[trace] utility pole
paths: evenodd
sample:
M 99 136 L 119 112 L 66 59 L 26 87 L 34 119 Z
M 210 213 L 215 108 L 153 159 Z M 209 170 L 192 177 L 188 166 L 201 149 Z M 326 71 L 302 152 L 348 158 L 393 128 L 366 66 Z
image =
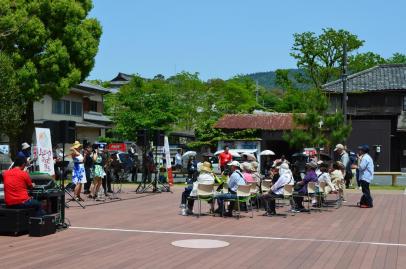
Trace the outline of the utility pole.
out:
M 259 91 L 258 84 L 258 80 L 256 80 L 256 101 L 258 104 L 259 100 Z
M 341 76 L 342 82 L 342 88 L 343 92 L 342 97 L 342 109 L 344 117 L 344 123 L 347 124 L 347 45 L 348 44 L 344 43 L 343 48 L 343 55 L 342 74 L 342 78 Z

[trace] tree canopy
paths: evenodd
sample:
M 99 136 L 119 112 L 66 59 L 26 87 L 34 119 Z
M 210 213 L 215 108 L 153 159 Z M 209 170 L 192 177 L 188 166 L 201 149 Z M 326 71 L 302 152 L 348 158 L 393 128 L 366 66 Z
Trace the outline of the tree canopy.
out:
M 307 79 L 314 87 L 319 88 L 324 84 L 339 77 L 341 70 L 343 55 L 344 44 L 346 45 L 348 53 L 357 49 L 363 45 L 364 41 L 359 39 L 357 36 L 343 29 L 337 30 L 330 28 L 322 29 L 322 34 L 317 35 L 313 32 L 298 33 L 294 34 L 294 42 L 292 49 L 291 56 L 297 60 L 297 67 L 306 72 L 302 79 Z
M 69 88 L 82 81 L 87 77 L 94 64 L 94 58 L 98 50 L 99 41 L 102 31 L 98 21 L 87 17 L 92 7 L 92 0 L 62 0 L 58 1 L 44 0 L 0 0 L 0 34 L 0 51 L 8 56 L 15 71 L 15 78 L 16 84 L 20 90 L 26 105 L 23 116 L 24 126 L 23 137 L 10 137 L 10 139 L 30 140 L 33 132 L 33 102 L 39 100 L 45 95 L 50 95 L 55 98 L 59 98 L 68 93 Z
M 143 129 L 157 129 L 167 131 L 172 130 L 195 131 L 198 139 L 209 143 L 220 131 L 213 129 L 213 125 L 222 115 L 230 113 L 249 113 L 259 106 L 255 99 L 255 84 L 251 79 L 238 76 L 226 81 L 219 79 L 215 79 L 204 82 L 200 79 L 198 73 L 182 72 L 167 79 L 157 76 L 150 80 L 135 76 L 131 82 L 121 88 L 118 93 L 109 95 L 106 99 L 107 113 L 111 115 L 116 125 L 115 130 L 116 134 L 126 139 L 134 139 L 137 131 Z

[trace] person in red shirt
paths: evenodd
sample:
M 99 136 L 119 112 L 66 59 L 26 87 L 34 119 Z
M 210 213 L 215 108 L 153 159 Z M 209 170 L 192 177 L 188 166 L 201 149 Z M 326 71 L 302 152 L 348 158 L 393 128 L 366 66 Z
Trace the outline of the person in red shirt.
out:
M 225 146 L 223 152 L 219 154 L 219 160 L 221 172 L 223 172 L 225 169 L 228 163 L 232 161 L 232 156 L 229 152 L 229 147 L 227 146 Z
M 41 207 L 41 203 L 28 195 L 28 189 L 33 187 L 34 185 L 31 180 L 28 173 L 24 171 L 26 164 L 26 160 L 18 156 L 15 161 L 12 169 L 8 170 L 3 173 L 4 188 L 5 202 L 7 207 L 10 208 L 20 209 L 25 208 L 34 208 L 36 211 L 36 216 L 40 216 L 44 213 Z

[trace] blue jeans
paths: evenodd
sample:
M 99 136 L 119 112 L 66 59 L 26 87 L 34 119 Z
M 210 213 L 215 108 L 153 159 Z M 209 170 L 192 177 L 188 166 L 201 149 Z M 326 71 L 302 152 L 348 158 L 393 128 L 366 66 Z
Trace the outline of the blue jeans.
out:
M 222 211 L 220 212 L 224 212 L 224 200 L 229 199 L 237 199 L 237 195 L 232 193 L 223 193 L 225 194 L 221 194 L 215 197 L 216 198 L 218 203 L 218 208 Z M 234 206 L 234 202 L 230 202 L 229 212 L 230 211 L 231 213 L 231 211 Z
M 190 195 L 191 192 L 193 188 L 193 185 L 190 185 L 186 187 L 183 193 L 182 192 L 181 204 L 186 204 L 187 200 L 187 199 Z
M 17 209 L 34 208 L 36 212 L 35 215 L 36 217 L 40 217 L 46 214 L 46 212 L 42 209 L 41 204 L 38 200 L 32 199 L 30 199 L 21 204 L 13 205 L 7 207 L 10 208 Z

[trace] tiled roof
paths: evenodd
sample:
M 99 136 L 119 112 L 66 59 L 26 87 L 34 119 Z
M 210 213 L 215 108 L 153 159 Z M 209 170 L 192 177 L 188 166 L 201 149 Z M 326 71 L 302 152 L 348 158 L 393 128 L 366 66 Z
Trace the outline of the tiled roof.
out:
M 289 113 L 264 113 L 260 114 L 231 114 L 225 115 L 215 124 L 214 128 L 225 129 L 250 129 L 273 130 L 289 130 L 293 129 L 293 114 Z
M 110 91 L 108 89 L 98 85 L 92 84 L 87 82 L 83 82 L 79 84 L 75 87 L 85 90 L 95 91 L 104 94 L 110 93 Z
M 111 80 L 112 82 L 115 81 L 130 81 L 133 77 L 133 75 L 129 75 L 124 73 L 119 72 L 117 76 Z
M 386 64 L 384 65 L 379 65 L 357 73 L 348 76 L 347 85 L 347 92 L 368 91 L 393 91 L 406 90 L 406 64 Z M 323 85 L 324 90 L 328 92 L 342 92 L 342 83 L 341 79 Z
M 105 122 L 112 122 L 112 120 L 107 116 L 97 112 L 89 111 L 90 112 L 85 112 L 83 115 L 84 120 L 94 121 Z

